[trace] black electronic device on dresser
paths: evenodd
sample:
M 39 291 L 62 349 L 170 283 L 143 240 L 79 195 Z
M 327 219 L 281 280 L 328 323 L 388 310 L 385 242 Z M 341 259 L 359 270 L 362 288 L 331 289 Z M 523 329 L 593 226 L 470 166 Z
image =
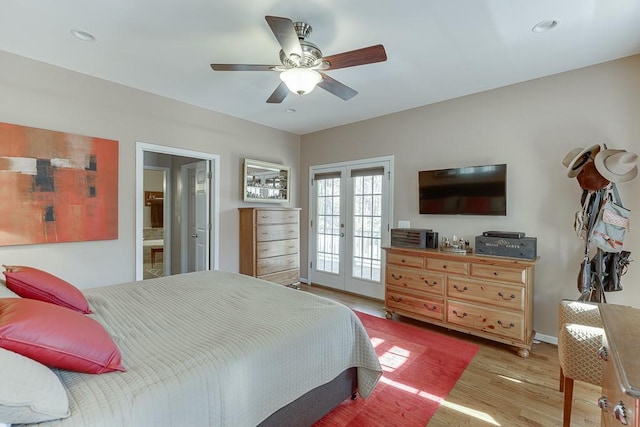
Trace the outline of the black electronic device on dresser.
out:
M 535 260 L 537 256 L 537 239 L 534 237 L 525 237 L 525 232 L 497 231 L 485 231 L 482 235 L 475 237 L 475 253 L 478 255 L 483 255 L 507 257 Z

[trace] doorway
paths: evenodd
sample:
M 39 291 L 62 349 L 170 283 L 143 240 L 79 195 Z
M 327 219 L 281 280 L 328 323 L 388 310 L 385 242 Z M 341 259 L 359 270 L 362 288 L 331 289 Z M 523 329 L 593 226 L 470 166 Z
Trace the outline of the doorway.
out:
M 171 270 L 171 258 L 164 255 L 171 253 L 170 241 L 171 231 L 170 211 L 171 199 L 170 167 L 154 166 L 145 164 L 143 178 L 144 199 L 143 214 L 143 278 L 147 279 L 169 275 Z
M 309 256 L 310 261 L 309 274 L 310 282 L 378 299 L 384 299 L 383 254 L 382 247 L 389 243 L 390 225 L 392 220 L 393 156 L 327 165 L 314 166 L 310 167 L 310 195 Z
M 156 245 L 156 262 L 160 259 L 158 247 L 162 247 L 163 274 L 168 275 L 191 271 L 217 269 L 219 264 L 219 239 L 218 235 L 219 213 L 219 156 L 211 154 L 177 148 L 137 142 L 136 149 L 136 280 L 142 280 L 145 275 L 145 210 L 144 170 L 150 168 L 167 169 L 164 196 L 171 199 L 163 202 L 164 230 L 163 246 Z M 197 211 L 201 234 L 197 237 L 199 261 L 194 264 L 194 268 L 190 270 L 185 263 L 183 253 L 189 250 L 189 244 L 185 244 L 185 228 L 182 223 L 186 220 L 183 207 L 189 200 L 198 205 L 192 208 L 193 213 Z M 196 180 L 199 184 L 200 195 L 191 199 L 182 176 L 182 164 L 200 164 L 200 174 L 196 173 Z

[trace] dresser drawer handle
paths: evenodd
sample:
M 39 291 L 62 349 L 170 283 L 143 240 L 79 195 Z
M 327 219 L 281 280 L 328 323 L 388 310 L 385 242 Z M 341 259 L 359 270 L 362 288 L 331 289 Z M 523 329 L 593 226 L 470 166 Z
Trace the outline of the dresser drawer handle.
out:
M 509 297 L 505 297 L 503 293 L 501 292 L 499 292 L 498 295 L 504 300 L 512 300 L 516 298 L 515 294 L 511 294 Z
M 431 306 L 427 305 L 429 304 L 423 303 L 423 305 L 427 310 L 432 311 L 436 311 L 438 307 L 435 304 Z
M 608 401 L 607 397 L 603 395 L 598 400 L 598 406 L 603 412 L 607 412 L 608 410 Z
M 392 278 L 393 278 L 397 280 L 401 279 L 404 277 L 401 275 L 396 276 L 394 273 L 391 274 Z
M 447 265 L 443 265 L 442 267 L 443 269 L 447 269 Z
M 455 289 L 459 292 L 464 292 L 468 290 L 468 288 L 469 287 L 465 286 L 461 289 L 459 288 L 457 284 L 455 284 L 453 285 L 454 289 Z
M 608 361 L 608 352 L 606 347 L 605 346 L 601 346 L 598 351 L 598 355 L 600 359 L 604 361 Z
M 621 401 L 614 407 L 613 412 L 615 419 L 619 421 L 623 425 L 628 425 L 627 416 L 626 412 L 627 412 L 623 402 Z
M 406 261 L 403 257 L 401 260 L 402 263 L 405 263 Z
M 468 314 L 465 312 L 463 312 L 460 316 L 456 310 L 454 310 L 452 311 L 455 316 L 459 318 L 463 318 L 467 316 Z
M 390 297 L 392 301 L 397 302 L 402 302 L 402 297 L 396 297 L 392 295 Z
M 437 281 L 429 282 L 429 280 L 428 279 L 424 279 L 424 283 L 428 286 L 434 287 L 432 286 L 437 286 Z
M 499 273 L 495 271 L 493 273 L 494 276 L 498 276 Z
M 513 322 L 510 322 L 509 325 L 505 325 L 501 320 L 498 320 L 497 323 L 501 326 L 506 329 L 510 329 L 516 326 Z

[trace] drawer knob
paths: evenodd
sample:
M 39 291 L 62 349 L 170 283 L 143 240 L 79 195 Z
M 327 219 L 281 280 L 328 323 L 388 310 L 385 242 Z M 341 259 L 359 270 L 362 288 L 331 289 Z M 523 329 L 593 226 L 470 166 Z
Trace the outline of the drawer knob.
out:
M 598 355 L 601 360 L 606 361 L 608 360 L 608 354 L 607 350 L 605 346 L 601 346 L 598 351 Z
M 403 276 L 401 275 L 397 275 L 393 273 L 391 275 L 394 279 L 398 280 L 403 278 Z
M 403 263 L 405 263 L 406 262 L 404 258 L 402 258 L 401 261 Z
M 453 285 L 454 289 L 455 289 L 459 292 L 464 292 L 468 290 L 468 287 L 466 286 L 462 287 L 464 288 L 459 288 L 457 284 L 455 284 Z
M 493 274 L 494 276 L 498 276 L 499 273 L 496 271 L 494 271 Z
M 499 292 L 498 295 L 504 300 L 512 300 L 516 298 L 517 297 L 513 294 L 509 295 L 511 296 L 505 297 L 505 295 L 501 292 Z
M 429 306 L 428 304 L 424 303 L 423 302 L 424 307 L 428 310 L 431 311 L 435 311 L 437 310 L 437 306 L 435 305 Z
M 500 320 L 498 320 L 497 323 L 502 327 L 506 329 L 510 329 L 516 326 L 513 322 L 511 322 L 507 325 L 503 324 L 504 323 Z
M 620 402 L 614 407 L 613 412 L 615 419 L 619 421 L 623 425 L 628 425 L 627 417 L 626 413 L 626 409 L 623 402 Z
M 398 302 L 402 302 L 402 297 L 396 297 L 392 295 L 389 297 L 393 300 L 391 301 Z
M 608 401 L 607 397 L 603 395 L 598 400 L 598 406 L 603 412 L 607 412 L 608 410 Z
M 455 316 L 459 318 L 463 318 L 467 316 L 468 314 L 465 312 L 464 311 L 461 315 L 459 314 L 458 314 L 457 310 L 454 310 L 452 311 Z
M 437 281 L 429 282 L 429 280 L 428 279 L 424 279 L 424 283 L 429 286 L 433 286 L 432 287 L 437 285 Z

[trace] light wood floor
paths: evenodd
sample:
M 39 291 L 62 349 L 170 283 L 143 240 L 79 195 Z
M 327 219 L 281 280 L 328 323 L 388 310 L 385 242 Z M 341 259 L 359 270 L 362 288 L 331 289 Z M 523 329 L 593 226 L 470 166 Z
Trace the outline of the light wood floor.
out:
M 394 315 L 394 319 L 448 334 L 478 344 L 480 349 L 454 388 L 429 423 L 429 427 L 438 426 L 561 426 L 563 394 L 558 391 L 559 371 L 557 346 L 546 343 L 535 343 L 529 358 L 521 358 L 508 346 Z M 600 411 L 596 404 L 600 394 L 599 388 L 585 383 L 575 382 L 572 418 L 572 426 L 600 426 Z M 383 302 L 343 293 L 315 285 L 311 286 L 302 284 L 302 290 L 336 300 L 356 310 L 384 318 Z

